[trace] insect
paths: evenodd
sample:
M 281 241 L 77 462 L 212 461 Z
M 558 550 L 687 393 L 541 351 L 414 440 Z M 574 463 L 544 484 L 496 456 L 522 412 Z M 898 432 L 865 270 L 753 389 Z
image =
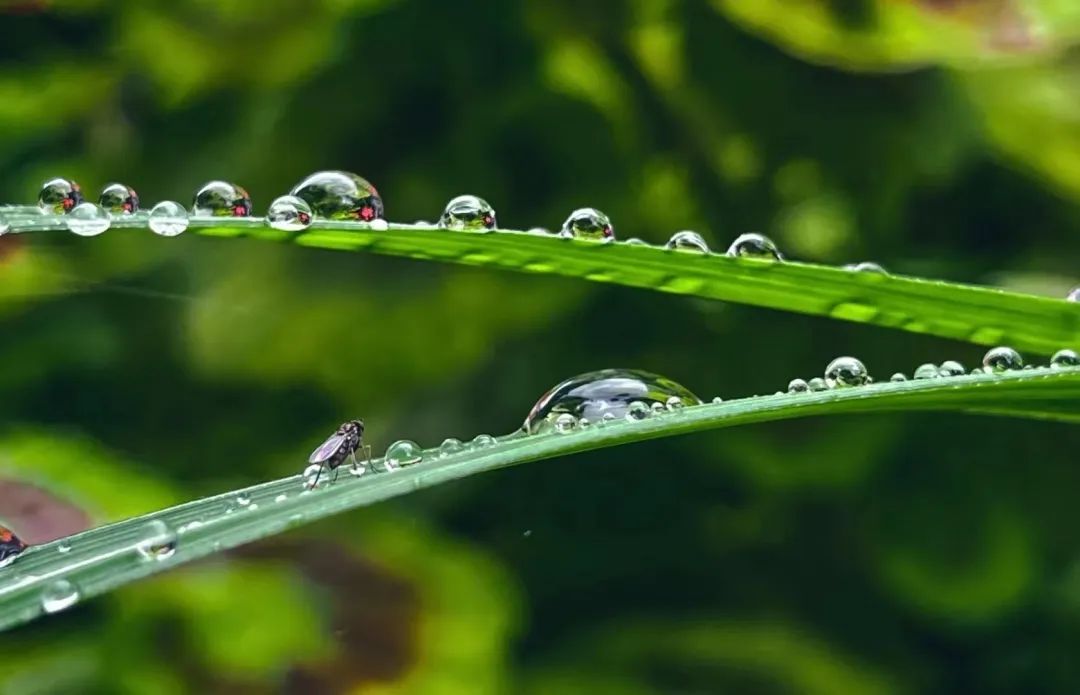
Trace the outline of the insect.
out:
M 0 526 L 0 566 L 6 565 L 27 548 L 27 545 L 5 527 Z
M 371 446 L 363 444 L 364 422 L 360 419 L 345 422 L 312 453 L 309 458 L 309 464 L 319 464 L 320 469 L 311 485 L 312 489 L 316 486 L 324 468 L 335 471 L 334 481 L 337 477 L 337 469 L 347 459 L 351 459 L 354 470 L 360 467 L 355 455 L 357 449 L 362 449 L 366 454 L 366 460 L 371 461 Z

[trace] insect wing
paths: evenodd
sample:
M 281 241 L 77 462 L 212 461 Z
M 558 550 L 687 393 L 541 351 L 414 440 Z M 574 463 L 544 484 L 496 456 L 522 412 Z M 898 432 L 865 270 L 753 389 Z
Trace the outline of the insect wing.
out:
M 335 434 L 331 436 L 313 452 L 309 458 L 309 463 L 314 464 L 324 463 L 342 448 L 347 439 L 346 435 L 342 434 Z

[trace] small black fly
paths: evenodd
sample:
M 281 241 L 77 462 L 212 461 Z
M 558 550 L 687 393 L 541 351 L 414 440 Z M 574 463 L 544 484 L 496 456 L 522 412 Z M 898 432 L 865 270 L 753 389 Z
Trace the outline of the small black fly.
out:
M 0 567 L 1 567 L 13 561 L 15 557 L 26 549 L 27 545 L 5 527 L 0 526 Z
M 355 456 L 357 449 L 363 449 L 367 456 L 366 460 L 371 461 L 371 446 L 363 444 L 364 422 L 360 419 L 346 421 L 309 456 L 309 464 L 318 464 L 320 468 L 310 487 L 315 488 L 324 469 L 335 471 L 334 481 L 337 477 L 337 470 L 346 459 L 351 459 L 354 470 L 358 469 L 360 465 Z

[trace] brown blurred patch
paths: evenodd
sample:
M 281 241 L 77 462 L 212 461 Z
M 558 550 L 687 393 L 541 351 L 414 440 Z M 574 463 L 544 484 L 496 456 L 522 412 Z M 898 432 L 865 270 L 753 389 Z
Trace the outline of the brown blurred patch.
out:
M 23 541 L 31 545 L 44 543 L 85 530 L 90 527 L 91 519 L 85 511 L 66 500 L 57 497 L 45 489 L 27 483 L 11 480 L 0 480 L 0 515 L 16 532 Z
M 289 671 L 283 691 L 288 693 L 333 694 L 354 691 L 358 685 L 377 682 L 386 683 L 401 679 L 410 671 L 418 656 L 418 624 L 421 608 L 418 592 L 409 581 L 356 554 L 346 546 L 313 539 L 256 544 L 236 551 L 241 557 L 287 561 L 298 567 L 309 580 L 325 590 L 330 603 L 331 629 L 340 646 L 340 657 L 328 662 L 293 666 Z
M 23 248 L 23 244 L 19 237 L 13 234 L 6 234 L 0 237 L 0 265 L 14 258 L 19 252 Z

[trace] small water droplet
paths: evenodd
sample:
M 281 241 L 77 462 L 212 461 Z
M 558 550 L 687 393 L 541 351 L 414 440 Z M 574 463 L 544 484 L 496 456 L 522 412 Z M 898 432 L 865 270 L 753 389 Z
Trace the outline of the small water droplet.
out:
M 599 423 L 601 426 L 609 424 L 617 419 L 613 413 L 609 412 L 605 412 L 602 416 Z
M 230 182 L 215 180 L 205 184 L 195 193 L 191 210 L 193 215 L 202 216 L 235 217 L 246 217 L 251 215 L 252 203 L 250 196 L 244 188 Z
M 635 400 L 628 405 L 625 414 L 626 419 L 634 421 L 639 421 L 644 420 L 650 417 L 652 412 L 650 406 L 644 402 Z
M 38 197 L 38 206 L 44 213 L 63 214 L 71 211 L 84 201 L 80 186 L 74 181 L 59 177 L 46 181 L 40 189 Z
M 463 451 L 465 448 L 464 444 L 458 439 L 454 438 L 446 438 L 439 447 L 439 458 L 446 458 L 457 454 Z
M 193 520 L 183 525 L 178 528 L 178 534 L 186 534 L 198 529 L 203 526 L 203 522 L 199 520 Z
M 101 207 L 91 202 L 83 202 L 76 206 L 65 218 L 65 223 L 70 231 L 80 236 L 89 237 L 98 235 L 106 231 L 110 226 L 111 222 L 109 214 Z
M 863 262 L 845 265 L 844 269 L 859 272 L 883 274 L 888 274 L 887 270 L 879 264 L 874 262 L 867 261 Z
M 987 373 L 1001 373 L 1012 370 L 1019 370 L 1023 368 L 1023 360 L 1021 356 L 1017 351 L 1010 347 L 1004 346 L 1001 346 L 990 349 L 985 355 L 983 359 L 983 365 Z
M 164 522 L 160 520 L 152 520 L 145 525 L 143 531 L 143 537 L 136 546 L 137 551 L 147 560 L 163 561 L 173 556 L 177 547 L 177 534 Z
M 903 382 L 908 380 L 908 377 L 904 373 L 898 372 L 893 374 L 890 378 L 890 382 Z
M 685 404 L 680 396 L 676 395 L 672 395 L 666 399 L 665 404 L 669 411 L 675 411 L 683 409 Z M 700 399 L 697 403 L 700 404 Z
M 632 237 L 624 241 L 625 245 L 634 246 L 649 246 L 648 242 L 636 237 Z
M 615 239 L 613 226 L 607 215 L 593 208 L 582 208 L 573 211 L 564 223 L 561 229 L 560 236 L 568 238 L 585 239 L 609 242 Z
M 237 505 L 241 507 L 246 507 L 251 504 L 251 498 L 245 494 L 239 494 L 236 499 Z
M 471 195 L 461 195 L 450 200 L 440 218 L 439 225 L 443 229 L 474 231 L 485 231 L 494 229 L 497 225 L 495 211 L 489 203 L 481 198 Z
M 654 415 L 661 415 L 667 413 L 666 408 L 664 403 L 658 402 L 653 402 L 650 407 Z
M 1080 366 L 1080 354 L 1073 350 L 1069 349 L 1063 349 L 1058 351 L 1052 356 L 1050 364 L 1052 368 L 1067 368 Z
M 861 386 L 869 383 L 869 374 L 864 364 L 856 358 L 848 356 L 835 358 L 827 367 L 824 378 L 828 388 L 839 388 Z
M 787 392 L 792 394 L 809 392 L 810 388 L 808 382 L 800 378 L 795 378 L 790 381 L 787 388 Z
M 828 386 L 824 379 L 820 377 L 814 377 L 808 381 L 808 385 L 813 392 L 818 392 L 828 390 Z
M 766 236 L 756 233 L 747 233 L 737 237 L 728 248 L 727 255 L 734 257 L 745 257 L 772 260 L 782 260 L 782 257 L 775 243 Z
M 172 201 L 162 201 L 153 206 L 149 214 L 148 224 L 152 232 L 162 236 L 171 237 L 179 235 L 187 229 L 189 222 L 188 213 L 179 203 Z
M 373 220 L 368 224 L 369 228 L 375 231 L 385 231 L 389 229 L 389 223 L 383 218 Z
M 557 415 L 554 421 L 554 428 L 556 432 L 565 434 L 573 431 L 578 424 L 577 418 L 572 414 L 564 412 Z
M 494 445 L 498 442 L 493 436 L 486 434 L 479 434 L 470 442 L 473 448 L 477 449 L 489 447 Z
M 723 402 L 723 399 L 719 396 L 717 396 L 713 398 L 711 402 L 714 404 L 719 404 Z
M 342 171 L 320 171 L 309 176 L 296 185 L 290 192 L 306 201 L 316 215 L 327 219 L 344 220 L 355 220 L 370 222 L 384 217 L 383 201 L 375 187 L 365 179 L 353 173 Z
M 296 196 L 290 195 L 277 197 L 270 205 L 265 220 L 268 225 L 272 228 L 284 231 L 300 231 L 308 228 L 312 222 L 313 216 L 312 210 L 306 201 Z
M 939 376 L 944 377 L 950 377 L 961 376 L 967 373 L 963 365 L 954 360 L 947 360 L 941 364 L 938 369 Z
M 686 388 L 667 378 L 641 370 L 606 369 L 575 376 L 558 384 L 542 396 L 530 411 L 523 426 L 527 433 L 533 434 L 551 429 L 560 415 L 566 413 L 577 419 L 586 418 L 594 422 L 602 419 L 606 412 L 618 419 L 626 415 L 633 401 L 641 403 L 647 410 L 655 405 L 661 412 L 666 411 L 669 400 L 674 397 L 687 406 L 701 404 L 700 399 Z
M 699 253 L 709 253 L 708 245 L 702 236 L 696 232 L 688 230 L 676 232 L 665 245 L 666 249 L 684 250 Z
M 274 503 L 282 503 L 288 499 L 287 493 L 279 493 L 274 499 Z
M 71 607 L 79 601 L 80 595 L 76 586 L 71 582 L 65 579 L 57 579 L 44 588 L 41 595 L 41 605 L 44 612 L 50 614 L 56 613 Z
M 1080 285 L 1072 289 L 1067 293 L 1066 297 L 1066 301 L 1075 302 L 1080 302 Z
M 58 553 L 62 554 L 66 554 L 70 552 L 72 548 L 70 541 L 62 541 L 58 544 L 57 549 Z
M 553 234 L 549 229 L 542 227 L 534 227 L 525 231 L 528 234 L 539 236 L 552 236 Z
M 134 189 L 122 183 L 111 183 L 104 187 L 99 197 L 99 205 L 113 216 L 129 215 L 139 211 L 139 197 Z
M 917 367 L 912 377 L 917 380 L 920 380 L 936 378 L 940 376 L 938 365 L 931 363 L 925 363 Z
M 395 468 L 413 465 L 421 462 L 423 457 L 423 451 L 419 445 L 412 441 L 408 440 L 398 440 L 389 446 L 386 451 L 384 458 L 385 465 L 389 468 Z

